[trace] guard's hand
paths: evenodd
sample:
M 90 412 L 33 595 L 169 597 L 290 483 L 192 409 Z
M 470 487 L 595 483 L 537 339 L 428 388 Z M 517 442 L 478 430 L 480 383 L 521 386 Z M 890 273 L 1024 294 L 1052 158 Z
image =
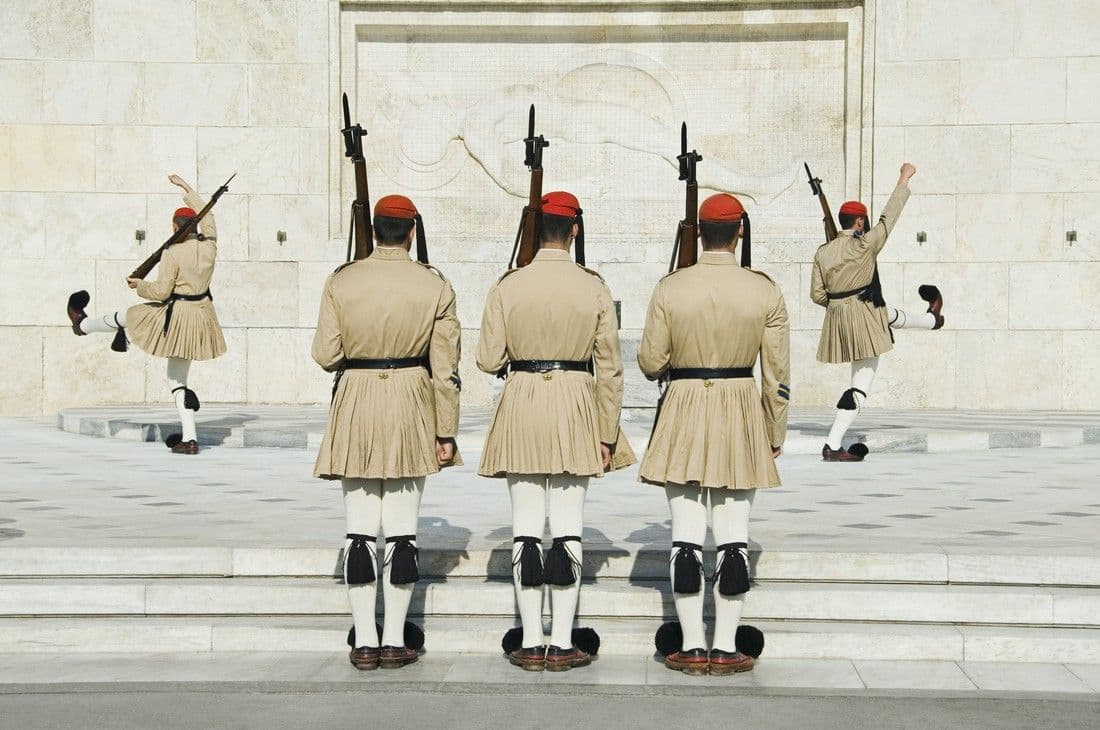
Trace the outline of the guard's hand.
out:
M 901 166 L 900 173 L 900 182 L 906 182 L 917 173 L 917 169 L 913 164 L 906 162 Z
M 455 441 L 452 439 L 437 439 L 436 452 L 438 464 L 441 466 L 448 464 L 454 460 L 455 452 Z
M 602 465 L 605 470 L 609 468 L 611 463 L 611 449 L 609 445 L 601 442 L 600 446 Z
M 782 447 L 772 447 L 771 450 L 773 458 L 778 458 L 782 453 Z
M 169 182 L 187 192 L 191 192 L 191 186 L 178 175 L 174 174 L 168 176 Z
M 138 285 L 141 280 L 136 278 L 127 277 L 126 281 L 127 285 L 130 289 L 136 289 Z

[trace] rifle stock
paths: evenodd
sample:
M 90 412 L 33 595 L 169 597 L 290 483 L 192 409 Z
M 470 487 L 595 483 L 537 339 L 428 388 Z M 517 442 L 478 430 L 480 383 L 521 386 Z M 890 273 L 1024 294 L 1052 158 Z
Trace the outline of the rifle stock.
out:
M 703 159 L 694 149 L 689 153 L 687 149 L 687 136 L 686 121 L 681 126 L 681 152 L 678 156 L 679 168 L 679 180 L 686 182 L 685 191 L 685 215 L 678 225 L 669 271 L 694 265 L 698 259 L 698 185 L 696 175 L 696 164 Z
M 529 168 L 531 176 L 528 202 L 523 211 L 509 266 L 522 267 L 530 263 L 537 252 L 539 233 L 543 181 L 542 150 L 551 144 L 541 135 L 535 136 L 535 109 L 533 103 L 529 110 L 528 135 L 525 139 L 525 165 Z
M 823 213 L 823 221 L 826 243 L 833 241 L 838 237 L 839 232 L 829 204 L 821 186 L 822 180 L 813 176 L 807 163 L 804 163 L 812 193 L 818 197 Z
M 165 250 L 175 244 L 187 239 L 195 230 L 200 222 L 209 212 L 224 193 L 228 191 L 228 186 L 237 173 L 234 173 L 223 185 L 218 188 L 204 207 L 185 224 L 175 231 L 168 239 L 131 273 L 129 278 L 140 279 L 145 279 L 153 269 L 160 261 Z
M 352 204 L 347 257 L 348 261 L 359 260 L 369 257 L 373 251 L 373 235 L 368 178 L 362 143 L 362 138 L 368 133 L 358 124 L 352 125 L 347 94 L 342 97 L 344 120 L 344 127 L 341 131 L 345 145 L 345 155 L 353 161 L 356 187 L 356 197 Z M 354 248 L 351 246 L 354 235 Z

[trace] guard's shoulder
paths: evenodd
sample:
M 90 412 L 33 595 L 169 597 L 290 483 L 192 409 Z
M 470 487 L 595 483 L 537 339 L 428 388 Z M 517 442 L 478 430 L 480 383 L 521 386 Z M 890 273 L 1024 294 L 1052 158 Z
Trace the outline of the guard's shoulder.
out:
M 432 272 L 442 280 L 449 283 L 447 279 L 444 275 L 439 269 L 432 265 L 428 263 L 422 262 L 417 261 L 416 263 L 422 267 Z
M 576 264 L 579 269 L 593 276 L 597 279 L 602 283 L 604 282 L 603 277 L 596 271 L 585 266 L 580 264 Z
M 689 265 L 684 267 L 680 267 L 673 270 L 662 276 L 658 283 L 662 283 L 670 279 L 676 275 L 685 271 L 691 268 Z
M 509 276 L 519 271 L 521 267 L 515 267 L 507 270 L 497 279 L 496 284 L 498 285 L 502 282 Z
M 334 276 L 338 274 L 354 264 L 366 259 L 359 259 L 361 260 L 350 261 L 343 264 L 339 266 L 334 270 L 333 275 Z
M 758 275 L 762 277 L 774 285 L 775 283 L 773 279 L 770 276 L 763 272 L 752 268 L 747 267 L 743 267 L 745 270 Z

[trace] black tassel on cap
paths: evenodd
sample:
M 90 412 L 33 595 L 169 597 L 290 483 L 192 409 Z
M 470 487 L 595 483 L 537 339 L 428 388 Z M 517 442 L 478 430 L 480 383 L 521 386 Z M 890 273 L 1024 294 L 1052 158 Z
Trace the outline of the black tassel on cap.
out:
M 426 244 L 426 235 L 422 217 L 418 212 L 415 217 L 416 235 L 416 252 L 417 260 L 421 263 L 427 264 L 429 262 Z
M 715 573 L 719 593 L 724 596 L 736 596 L 746 593 L 750 588 L 750 584 L 746 543 L 728 543 L 717 546 L 717 550 L 721 555 L 721 559 Z
M 747 213 L 742 213 L 741 221 L 743 229 L 743 233 L 741 245 L 741 266 L 746 268 L 751 267 L 751 227 L 750 220 Z
M 583 267 L 586 263 L 584 242 L 585 244 L 583 213 L 582 209 L 577 209 L 576 218 L 576 222 L 578 226 L 578 232 L 574 242 L 575 256 L 575 262 Z
M 375 561 L 375 547 L 376 537 L 369 535 L 348 533 L 346 537 L 348 541 L 345 551 L 344 560 L 344 580 L 346 585 L 352 586 L 372 583 L 376 580 Z
M 578 536 L 554 537 L 552 546 L 546 554 L 544 572 L 544 582 L 554 586 L 571 586 L 577 581 L 579 564 L 565 546 L 566 541 L 575 541 L 579 543 L 582 539 Z
M 390 566 L 390 573 L 389 582 L 394 585 L 404 585 L 414 583 L 419 580 L 418 561 L 418 549 L 413 543 L 416 537 L 415 535 L 386 537 L 386 543 L 393 546 L 389 553 L 387 564 Z
M 544 573 L 541 548 L 541 539 L 529 536 L 514 537 L 514 543 L 523 543 L 518 555 L 513 558 L 513 569 L 518 563 L 520 578 L 520 584 L 524 587 L 538 587 L 544 584 Z
M 673 589 L 676 594 L 687 594 L 698 593 L 702 587 L 702 577 L 703 569 L 696 551 L 701 551 L 703 546 L 680 541 L 675 541 L 672 546 L 678 550 L 673 558 L 674 583 Z

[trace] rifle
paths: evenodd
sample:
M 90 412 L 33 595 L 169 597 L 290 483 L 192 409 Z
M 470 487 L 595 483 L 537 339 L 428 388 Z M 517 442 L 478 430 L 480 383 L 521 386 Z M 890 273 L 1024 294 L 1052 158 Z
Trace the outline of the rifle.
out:
M 532 103 L 529 112 L 528 135 L 525 139 L 525 164 L 531 172 L 528 204 L 524 207 L 511 257 L 509 261 L 509 268 L 525 266 L 531 262 L 537 250 L 540 220 L 543 176 L 542 161 L 542 150 L 551 144 L 541 135 L 535 137 L 535 108 Z
M 351 125 L 348 97 L 344 92 L 342 99 L 343 107 L 344 127 L 341 131 L 345 146 L 345 156 L 351 158 L 354 166 L 356 187 L 356 197 L 352 204 L 349 228 L 346 261 L 366 259 L 373 251 L 373 234 L 370 207 L 369 188 L 362 139 L 367 133 L 359 124 Z M 354 235 L 354 252 L 351 246 Z
M 168 247 L 184 240 L 192 234 L 201 220 L 213 207 L 222 195 L 228 190 L 228 186 L 237 173 L 234 173 L 225 183 L 216 190 L 207 204 L 193 217 L 175 231 L 168 239 L 131 273 L 129 278 L 144 279 L 160 261 L 164 252 Z
M 817 196 L 821 205 L 823 213 L 823 221 L 826 239 L 826 243 L 833 241 L 838 237 L 839 233 L 828 202 L 821 186 L 822 180 L 813 176 L 809 168 L 807 163 L 803 163 L 805 168 L 813 194 Z
M 696 164 L 704 158 L 695 151 L 687 152 L 687 135 L 686 122 L 682 122 L 681 131 L 681 152 L 677 158 L 679 162 L 679 180 L 686 182 L 685 206 L 685 218 L 679 222 L 675 236 L 673 251 L 668 272 L 696 264 L 698 257 L 698 185 L 696 177 Z

